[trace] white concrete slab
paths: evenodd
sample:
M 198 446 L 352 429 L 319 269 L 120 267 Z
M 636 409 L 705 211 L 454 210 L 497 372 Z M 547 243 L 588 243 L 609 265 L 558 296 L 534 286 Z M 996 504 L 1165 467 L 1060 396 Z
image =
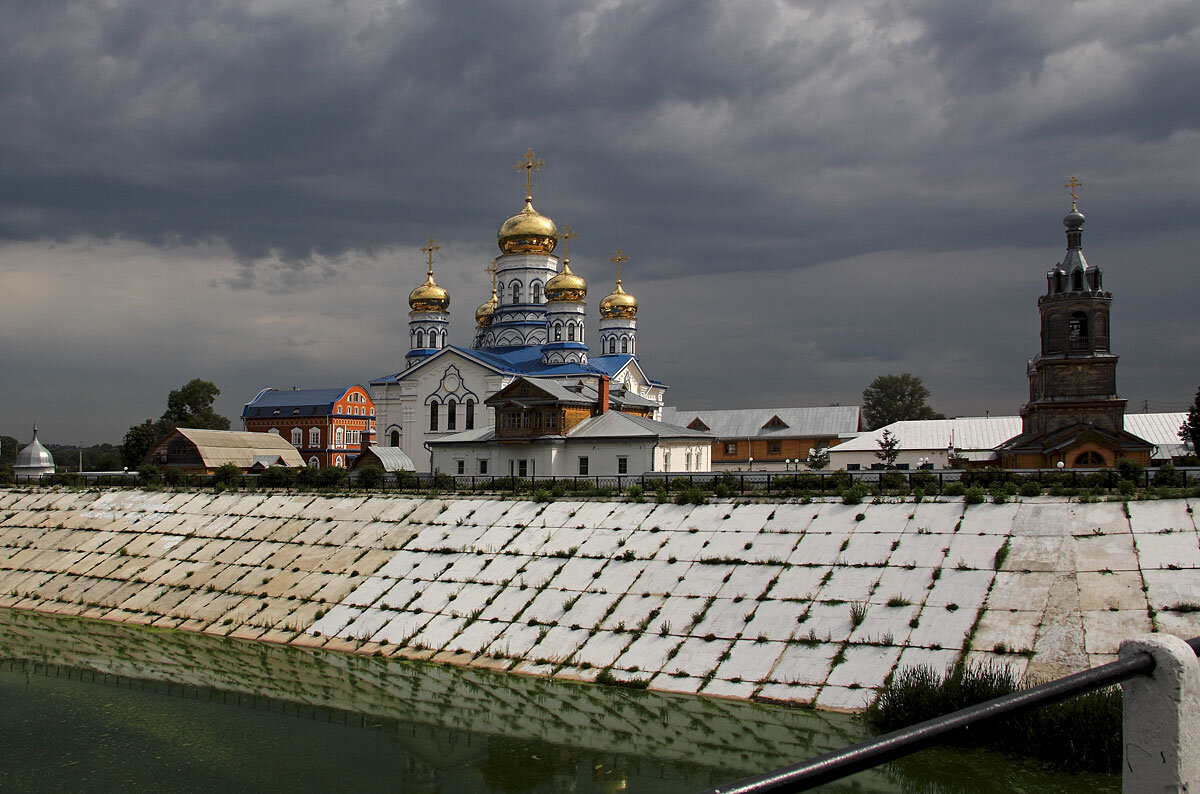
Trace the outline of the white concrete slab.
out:
M 786 684 L 795 684 L 817 686 L 824 684 L 831 668 L 831 663 L 839 648 L 837 643 L 821 643 L 813 645 L 794 643 L 787 646 L 770 673 L 770 680 Z

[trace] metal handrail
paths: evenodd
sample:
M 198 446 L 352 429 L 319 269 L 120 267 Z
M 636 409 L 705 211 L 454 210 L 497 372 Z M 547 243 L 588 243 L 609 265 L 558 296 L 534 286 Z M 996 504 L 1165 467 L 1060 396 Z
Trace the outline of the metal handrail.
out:
M 710 789 L 705 794 L 760 794 L 766 792 L 800 792 L 834 781 L 908 755 L 938 743 L 943 737 L 957 730 L 1022 713 L 1127 680 L 1136 676 L 1152 673 L 1156 663 L 1150 654 L 1143 651 L 1104 665 L 1077 673 L 1024 690 L 938 717 L 793 765 Z M 1200 636 L 1186 641 L 1194 653 L 1200 656 Z

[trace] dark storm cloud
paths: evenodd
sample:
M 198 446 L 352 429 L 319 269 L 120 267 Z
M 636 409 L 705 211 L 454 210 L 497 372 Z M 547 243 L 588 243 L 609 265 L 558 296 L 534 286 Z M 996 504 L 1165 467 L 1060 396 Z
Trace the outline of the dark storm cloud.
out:
M 148 245 L 162 260 L 129 269 L 157 282 L 206 285 L 212 326 L 241 321 L 224 315 L 242 293 L 341 311 L 399 308 L 418 267 L 410 253 L 430 234 L 443 243 L 457 311 L 474 308 L 495 226 L 520 206 L 521 186 L 510 165 L 531 145 L 548 163 L 533 188 L 537 207 L 582 233 L 572 250 L 598 295 L 612 279 L 606 258 L 619 245 L 632 255 L 627 271 L 647 307 L 644 332 L 657 346 L 655 375 L 675 384 L 672 399 L 712 405 L 745 405 L 775 393 L 780 403 L 852 402 L 874 373 L 919 368 L 960 403 L 952 411 L 1014 410 L 1021 397 L 1023 360 L 1037 339 L 1031 325 L 1040 274 L 1061 255 L 1065 177 L 1083 177 L 1089 236 L 1115 286 L 1130 272 L 1165 284 L 1185 280 L 1195 246 L 1200 129 L 1200 5 L 1188 0 L 1119 4 L 1026 0 L 972 4 L 949 0 L 834 2 L 640 2 L 281 0 L 115 0 L 109 3 L 0 0 L 0 240 L 29 257 L 29 245 L 87 240 L 125 254 Z M 1185 333 L 1157 345 L 1139 329 L 1138 376 L 1151 394 L 1182 389 L 1168 361 L 1192 348 Z M 681 356 L 700 339 L 713 355 L 734 362 L 722 388 L 704 387 L 705 365 Z M 403 353 L 376 348 L 343 370 L 378 375 Z M 379 279 L 400 267 L 387 301 L 351 291 L 365 278 Z M 1164 327 L 1184 310 L 1174 289 L 1142 311 L 1164 314 Z M 260 366 L 243 358 L 227 365 L 244 392 Z M 281 346 L 308 335 L 281 322 L 268 330 Z M 786 334 L 761 333 L 772 312 L 782 312 Z M 804 375 L 780 375 L 778 360 L 803 361 Z M 972 346 L 946 331 L 952 323 L 978 336 Z M 147 368 L 166 366 L 166 354 L 147 351 Z M 724 297 L 699 314 L 709 289 Z M 207 268 L 201 281 L 181 280 L 195 267 Z

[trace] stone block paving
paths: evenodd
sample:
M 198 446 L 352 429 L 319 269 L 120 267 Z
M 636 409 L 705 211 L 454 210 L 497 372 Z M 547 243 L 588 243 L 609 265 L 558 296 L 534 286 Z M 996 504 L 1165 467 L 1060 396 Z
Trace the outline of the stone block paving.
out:
M 890 674 L 919 664 L 941 669 L 959 659 L 970 635 L 972 661 L 1003 662 L 1022 674 L 1032 657 L 1059 652 L 1038 642 L 1061 642 L 1062 633 L 1038 629 L 1068 614 L 1080 630 L 1074 658 L 1101 660 L 1111 657 L 1122 639 L 1156 628 L 1190 637 L 1200 632 L 1200 534 L 1183 500 L 1121 503 L 1080 504 L 1044 499 L 964 507 L 960 501 L 843 505 L 837 502 L 668 504 L 567 501 L 541 503 L 487 499 L 46 490 L 0 492 L 0 605 L 175 627 L 224 635 L 401 656 L 590 681 L 602 671 L 667 691 L 860 709 Z

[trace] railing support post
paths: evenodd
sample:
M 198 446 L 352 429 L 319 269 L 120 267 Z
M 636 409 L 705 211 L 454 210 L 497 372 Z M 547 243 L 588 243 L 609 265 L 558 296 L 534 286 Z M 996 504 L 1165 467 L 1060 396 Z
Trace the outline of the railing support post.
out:
M 1121 644 L 1119 654 L 1124 657 L 1141 652 L 1149 653 L 1157 664 L 1150 675 L 1137 676 L 1122 683 L 1124 697 L 1123 732 L 1123 794 L 1143 794 L 1200 790 L 1200 661 L 1190 646 L 1178 637 L 1161 634 L 1144 635 Z

